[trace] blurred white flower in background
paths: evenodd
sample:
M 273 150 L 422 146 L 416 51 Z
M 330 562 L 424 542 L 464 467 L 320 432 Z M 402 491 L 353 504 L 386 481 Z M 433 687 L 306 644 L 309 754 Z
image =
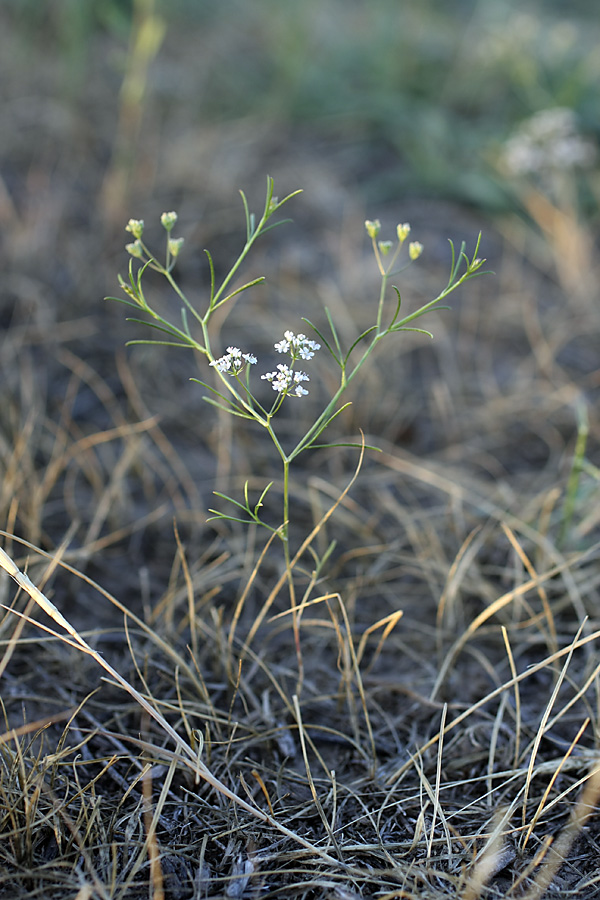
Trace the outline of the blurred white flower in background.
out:
M 504 145 L 501 159 L 504 169 L 511 175 L 523 175 L 546 172 L 550 170 L 581 169 L 591 168 L 595 164 L 597 157 L 597 148 L 593 142 L 580 133 L 575 113 L 570 108 L 556 107 L 540 111 L 524 121 Z

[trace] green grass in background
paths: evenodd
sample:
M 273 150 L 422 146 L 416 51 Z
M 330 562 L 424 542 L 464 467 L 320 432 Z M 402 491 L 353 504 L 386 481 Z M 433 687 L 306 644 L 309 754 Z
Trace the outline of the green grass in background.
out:
M 274 121 L 288 128 L 309 130 L 316 138 L 347 146 L 370 161 L 363 175 L 371 199 L 409 191 L 459 199 L 491 210 L 507 208 L 511 191 L 494 167 L 498 149 L 518 123 L 541 109 L 564 105 L 575 110 L 583 131 L 598 137 L 598 103 L 600 23 L 595 3 L 521 2 L 517 0 L 422 0 L 418 4 L 392 0 L 365 3 L 352 0 L 255 0 L 209 0 L 56 0 L 51 4 L 11 0 L 5 6 L 28 36 L 54 40 L 73 83 L 85 83 L 86 45 L 100 29 L 125 48 L 129 21 L 153 13 L 165 22 L 168 36 L 150 71 L 150 88 L 166 107 L 184 103 L 188 119 L 208 123 L 244 118 Z M 186 73 L 175 76 L 168 63 L 186 58 Z

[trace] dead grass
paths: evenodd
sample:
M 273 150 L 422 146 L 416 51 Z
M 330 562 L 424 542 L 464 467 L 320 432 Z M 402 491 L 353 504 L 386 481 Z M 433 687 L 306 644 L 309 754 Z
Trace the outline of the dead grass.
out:
M 46 552 L 4 532 L 11 555 L 77 625 L 69 635 L 36 611 L 34 600 L 52 614 L 54 608 L 6 561 L 22 591 L 3 581 L 2 672 L 6 729 L 1 742 L 2 891 L 10 896 L 153 897 L 541 897 L 551 881 L 556 895 L 595 891 L 598 701 L 597 552 L 593 527 L 582 532 L 580 506 L 565 547 L 556 546 L 567 473 L 518 496 L 510 484 L 475 475 L 473 466 L 417 456 L 381 440 L 383 452 L 369 460 L 349 493 L 323 453 L 298 478 L 297 500 L 304 529 L 313 527 L 316 552 L 335 534 L 340 541 L 329 571 L 300 615 L 305 678 L 299 686 L 289 618 L 274 562 L 251 533 L 207 539 L 206 529 L 189 526 L 201 514 L 181 488 L 187 469 L 153 418 L 126 424 L 114 395 L 105 395 L 116 425 L 75 440 L 36 410 L 36 439 L 26 420 L 4 478 L 9 517 L 47 538 L 43 509 L 60 486 L 68 497 L 86 496 L 71 486 L 84 477 L 93 493 L 96 518 L 85 524 L 83 545 Z M 121 524 L 134 503 L 136 472 L 146 472 L 147 506 L 164 490 L 180 522 L 169 551 L 153 558 L 153 574 L 142 568 L 148 552 L 133 539 L 139 530 L 169 541 L 167 516 Z M 101 396 L 103 382 L 68 354 L 76 391 L 86 381 Z M 97 558 L 105 561 L 105 580 L 121 587 L 111 595 L 84 571 Z M 139 568 L 137 589 L 120 556 L 109 556 L 119 546 Z M 298 578 L 310 583 L 312 562 L 305 555 L 297 560 Z M 35 464 L 32 449 L 45 448 L 50 460 Z M 478 410 L 478 420 L 497 435 L 496 415 L 487 421 Z M 337 506 L 335 524 L 325 524 L 330 508 Z
M 7 336 L 0 349 L 0 520 L 4 546 L 0 626 L 0 896 L 90 900 L 237 898 L 415 898 L 477 900 L 597 895 L 600 681 L 598 415 L 598 308 L 589 289 L 598 267 L 592 252 L 579 290 L 564 290 L 577 265 L 509 221 L 484 227 L 484 249 L 498 277 L 476 282 L 434 320 L 435 344 L 412 334 L 374 362 L 337 425 L 343 435 L 364 433 L 383 452 L 366 454 L 356 481 L 357 454 L 315 451 L 293 475 L 294 540 L 312 539 L 295 563 L 300 598 L 307 591 L 299 616 L 303 674 L 299 674 L 280 558 L 254 530 L 205 525 L 212 488 L 236 492 L 247 477 L 257 492 L 274 476 L 266 443 L 212 416 L 200 401 L 190 357 L 119 350 L 132 333 L 98 298 L 114 290 L 113 273 L 124 266 L 120 240 L 103 220 L 101 193 L 107 165 L 83 152 L 90 145 L 71 114 L 47 143 L 1 148 L 16 173 L 0 203 L 1 221 L 13 223 L 1 256 L 6 275 L 0 309 Z M 361 234 L 366 215 L 411 223 L 430 256 L 405 284 L 407 306 L 439 286 L 446 272 L 446 236 L 470 239 L 483 223 L 462 210 L 418 202 L 365 210 L 345 181 L 343 166 L 304 136 L 290 143 L 246 122 L 201 129 L 182 122 L 171 146 L 156 123 L 146 124 L 146 163 L 136 174 L 126 215 L 154 217 L 184 192 L 180 213 L 192 232 L 180 271 L 191 296 L 202 294 L 201 247 L 209 243 L 219 264 L 238 235 L 238 209 L 227 210 L 222 191 L 255 184 L 258 197 L 268 170 L 285 191 L 305 186 L 292 226 L 266 241 L 252 266 L 271 275 L 269 285 L 219 324 L 225 345 L 239 336 L 263 352 L 299 312 L 317 320 L 324 303 L 351 336 L 366 322 L 365 304 L 377 288 Z M 571 477 L 581 406 L 587 407 L 587 444 L 577 482 Z M 107 117 L 89 121 L 108 159 Z M 176 160 L 156 187 L 157 160 Z M 223 204 L 192 231 L 217 194 Z M 337 543 L 322 572 L 315 574 L 333 539 Z

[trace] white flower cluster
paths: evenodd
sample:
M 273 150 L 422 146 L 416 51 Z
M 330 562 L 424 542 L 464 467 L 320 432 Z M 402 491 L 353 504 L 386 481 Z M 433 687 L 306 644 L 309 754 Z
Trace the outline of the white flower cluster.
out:
M 280 353 L 290 353 L 292 360 L 298 359 L 309 360 L 313 358 L 315 351 L 320 350 L 320 344 L 308 339 L 305 334 L 300 334 L 296 335 L 289 330 L 284 332 L 284 338 L 280 341 L 274 344 L 275 350 Z
M 227 348 L 227 353 L 218 359 L 210 362 L 210 366 L 214 366 L 222 373 L 234 376 L 238 375 L 247 364 L 254 365 L 257 361 L 256 357 L 251 354 L 242 352 L 239 348 L 231 346 Z
M 264 374 L 261 378 L 270 382 L 274 390 L 285 395 L 294 394 L 299 398 L 309 393 L 306 389 L 302 387 L 301 382 L 309 380 L 309 376 L 305 373 L 301 371 L 295 371 L 285 364 L 278 364 L 276 371 Z
M 309 393 L 302 385 L 303 382 L 309 381 L 309 376 L 304 372 L 293 368 L 293 364 L 297 359 L 309 360 L 313 358 L 315 352 L 320 349 L 320 344 L 308 339 L 304 334 L 295 335 L 292 331 L 286 331 L 282 340 L 274 344 L 275 349 L 280 353 L 289 353 L 292 361 L 292 365 L 278 364 L 275 371 L 263 374 L 261 378 L 271 383 L 273 390 L 285 396 L 291 395 L 301 397 Z M 254 355 L 242 352 L 238 347 L 227 347 L 227 353 L 221 357 L 210 362 L 210 365 L 216 367 L 220 373 L 232 376 L 238 376 L 246 366 L 256 364 L 257 360 Z
M 524 122 L 510 139 L 505 143 L 502 160 L 509 173 L 517 175 L 562 169 L 585 168 L 590 167 L 594 164 L 597 154 L 595 145 L 579 133 L 575 113 L 570 108 L 557 107 L 540 111 Z
M 293 369 L 293 365 L 278 364 L 275 371 L 264 374 L 261 378 L 270 382 L 274 390 L 284 395 L 293 395 L 301 397 L 309 393 L 302 385 L 302 382 L 309 381 L 309 376 L 305 372 Z M 290 355 L 292 363 L 299 359 L 306 360 L 312 359 L 316 351 L 320 350 L 320 344 L 307 338 L 305 334 L 295 334 L 289 330 L 284 332 L 284 336 L 282 340 L 274 344 L 275 350 L 280 353 L 286 353 Z

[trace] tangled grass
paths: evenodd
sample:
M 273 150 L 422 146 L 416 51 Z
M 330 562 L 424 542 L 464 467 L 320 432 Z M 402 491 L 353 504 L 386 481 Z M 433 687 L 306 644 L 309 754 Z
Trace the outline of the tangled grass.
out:
M 559 359 L 547 359 L 544 377 L 534 365 L 492 393 L 492 382 L 475 386 L 442 346 L 437 359 L 416 344 L 395 365 L 430 371 L 429 384 L 415 380 L 408 411 L 421 393 L 443 409 L 442 381 L 450 387 L 459 438 L 428 454 L 402 449 L 390 434 L 410 425 L 390 413 L 390 363 L 371 367 L 369 389 L 381 396 L 381 454 L 367 456 L 356 479 L 356 452 L 314 451 L 289 487 L 302 519 L 322 552 L 335 532 L 337 544 L 316 599 L 301 610 L 298 622 L 305 676 L 300 688 L 293 649 L 291 611 L 282 594 L 281 563 L 269 556 L 254 529 L 204 525 L 202 482 L 190 468 L 210 456 L 150 417 L 127 364 L 121 363 L 121 397 L 70 351 L 61 350 L 60 363 L 71 372 L 59 421 L 46 408 L 26 368 L 36 330 L 21 331 L 20 379 L 4 410 L 4 567 L 1 671 L 5 732 L 1 740 L 1 891 L 5 896 L 142 897 L 542 897 L 551 883 L 554 896 L 593 896 L 597 886 L 595 808 L 598 796 L 598 554 L 597 473 L 588 459 L 583 418 L 569 457 L 562 434 L 574 382 L 560 383 Z M 490 348 L 498 321 L 479 318 L 480 290 L 464 299 L 457 356 L 474 371 L 485 327 Z M 231 462 L 230 485 L 247 479 L 238 462 L 242 436 L 220 424 L 214 442 Z M 82 435 L 74 413 L 81 396 L 94 397 L 105 427 Z M 443 437 L 422 401 L 410 424 L 431 447 Z M 378 413 L 359 390 L 345 428 L 364 412 L 376 428 Z M 62 546 L 48 553 L 39 547 L 57 527 L 67 534 Z M 508 316 L 505 339 L 517 345 L 518 322 Z M 297 560 L 298 582 L 307 584 L 316 574 Z M 37 544 L 14 536 L 18 523 L 37 538 Z M 9 342 L 4 349 L 7 374 L 14 359 Z M 526 428 L 517 447 L 510 434 Z M 434 366 L 449 366 L 437 380 Z
M 125 60 L 127 17 L 117 0 L 103 5 L 121 18 L 92 32 L 96 7 L 74 30 L 61 5 L 5 4 L 0 35 L 5 117 L 0 150 L 1 297 L 0 521 L 3 525 L 0 636 L 0 895 L 12 898 L 332 898 L 593 898 L 598 885 L 599 390 L 595 185 L 550 174 L 503 184 L 519 217 L 490 175 L 489 136 L 535 112 L 542 83 L 549 106 L 562 105 L 567 82 L 587 128 L 596 90 L 593 61 L 594 21 L 526 15 L 497 3 L 480 4 L 469 30 L 448 41 L 448 4 L 412 6 L 401 55 L 384 9 L 371 23 L 394 53 L 365 41 L 362 11 L 338 27 L 323 4 L 309 4 L 329 23 L 317 69 L 295 65 L 322 18 L 311 20 L 291 54 L 280 3 L 269 28 L 241 28 L 237 16 L 172 30 L 161 57 L 152 3 L 135 4 L 155 26 L 153 52 Z M 97 303 L 114 285 L 117 222 L 138 202 L 141 216 L 177 203 L 184 223 L 204 217 L 181 273 L 192 296 L 207 286 L 199 250 L 209 243 L 221 268 L 237 225 L 216 209 L 233 186 L 261 181 L 267 170 L 282 184 L 306 184 L 294 226 L 266 246 L 256 268 L 275 271 L 252 311 L 216 323 L 215 337 L 267 349 L 292 312 L 331 308 L 345 340 L 369 325 L 364 297 L 374 296 L 361 233 L 363 220 L 377 212 L 386 226 L 410 218 L 424 244 L 428 265 L 411 276 L 404 301 L 416 304 L 431 296 L 447 263 L 446 235 L 473 238 L 483 225 L 485 251 L 498 278 L 472 284 L 434 324 L 435 345 L 416 335 L 372 363 L 337 423 L 341 432 L 383 449 L 365 454 L 356 480 L 357 453 L 311 452 L 289 483 L 299 533 L 312 532 L 321 558 L 336 538 L 316 601 L 302 610 L 298 627 L 305 679 L 299 687 L 290 607 L 277 590 L 283 561 L 266 553 L 256 530 L 205 521 L 211 490 L 260 492 L 272 475 L 266 443 L 202 409 L 186 364 L 140 348 L 125 358 L 121 320 Z M 489 206 L 487 222 L 447 203 L 451 195 Z M 23 9 L 44 25 L 37 36 L 14 31 Z M 316 98 L 323 104 L 315 134 L 302 118 Z M 361 110 L 349 107 L 359 49 Z M 145 88 L 144 96 L 118 94 L 125 75 Z M 315 576 L 304 558 L 294 572 L 301 585 Z M 522 92 L 523 58 L 531 61 L 527 97 Z M 298 427 L 291 416 L 281 424 L 292 439 Z M 364 196 L 378 196 L 377 210 L 364 208 Z M 449 104 L 438 114 L 441 83 Z M 49 45 L 54 32 L 69 52 Z M 200 120 L 188 113 L 199 96 Z

